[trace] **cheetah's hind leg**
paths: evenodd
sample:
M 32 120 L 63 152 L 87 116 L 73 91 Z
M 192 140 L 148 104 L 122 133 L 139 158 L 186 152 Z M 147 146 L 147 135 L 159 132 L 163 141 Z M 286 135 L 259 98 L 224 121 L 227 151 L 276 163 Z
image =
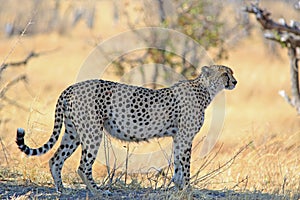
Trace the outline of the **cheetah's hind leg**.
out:
M 97 156 L 97 155 L 100 145 L 102 138 L 103 132 L 102 123 L 96 124 L 97 128 L 93 130 L 93 132 L 90 131 L 86 129 L 84 133 L 79 133 L 80 137 L 81 137 L 82 153 L 80 163 L 80 165 L 78 169 L 78 173 L 81 178 L 86 185 L 89 190 L 94 194 L 99 194 L 101 191 L 100 187 L 98 187 L 93 178 L 92 173 L 92 167 Z
M 68 193 L 68 191 L 64 189 L 61 176 L 61 171 L 65 160 L 71 156 L 75 151 L 79 145 L 80 143 L 79 137 L 76 131 L 75 127 L 71 121 L 67 119 L 65 119 L 65 132 L 62 139 L 61 143 L 58 149 L 52 158 L 50 159 L 49 164 L 52 176 L 54 180 L 57 192 L 62 193 L 60 192 L 67 193 Z

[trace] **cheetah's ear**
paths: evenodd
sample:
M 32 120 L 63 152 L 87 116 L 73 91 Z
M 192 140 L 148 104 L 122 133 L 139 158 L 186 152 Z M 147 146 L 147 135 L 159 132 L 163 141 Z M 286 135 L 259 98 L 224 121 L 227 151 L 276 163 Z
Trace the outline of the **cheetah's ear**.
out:
M 208 76 L 210 74 L 211 70 L 208 66 L 204 66 L 201 68 L 201 72 L 205 75 Z

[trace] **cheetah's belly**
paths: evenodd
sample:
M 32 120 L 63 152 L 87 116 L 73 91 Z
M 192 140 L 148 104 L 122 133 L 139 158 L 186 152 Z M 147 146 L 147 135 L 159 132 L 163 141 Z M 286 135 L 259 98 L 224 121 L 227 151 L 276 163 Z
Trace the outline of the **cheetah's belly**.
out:
M 174 127 L 171 121 L 169 121 L 162 116 L 159 116 L 155 118 L 151 118 L 148 116 L 141 117 L 137 119 L 134 117 L 123 118 L 114 116 L 104 121 L 104 129 L 112 136 L 121 140 L 138 142 L 141 141 L 147 141 L 152 138 L 159 137 L 170 136 L 176 132 L 177 132 L 177 128 Z

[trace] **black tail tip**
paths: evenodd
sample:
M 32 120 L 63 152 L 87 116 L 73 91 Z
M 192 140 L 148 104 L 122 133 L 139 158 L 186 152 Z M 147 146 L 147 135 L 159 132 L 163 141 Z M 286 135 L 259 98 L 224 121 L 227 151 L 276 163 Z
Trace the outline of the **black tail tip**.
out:
M 21 138 L 25 136 L 25 130 L 21 128 L 18 128 L 17 131 L 17 135 L 18 139 L 20 136 Z

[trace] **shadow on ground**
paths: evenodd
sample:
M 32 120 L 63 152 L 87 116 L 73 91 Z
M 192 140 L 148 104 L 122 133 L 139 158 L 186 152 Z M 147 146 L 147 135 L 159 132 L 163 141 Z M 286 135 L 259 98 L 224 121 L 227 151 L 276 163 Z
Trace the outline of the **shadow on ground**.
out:
M 40 186 L 34 185 L 19 185 L 14 182 L 0 181 L 0 199 L 60 199 L 64 200 L 69 199 L 123 199 L 127 200 L 132 199 L 153 199 L 157 200 L 162 199 L 203 199 L 207 200 L 226 199 L 263 199 L 267 200 L 271 199 L 276 200 L 278 199 L 295 200 L 300 198 L 300 194 L 296 195 L 293 197 L 256 192 L 238 192 L 230 190 L 216 191 L 218 190 L 202 190 L 194 189 L 189 192 L 178 192 L 173 189 L 167 190 L 156 190 L 144 188 L 140 189 L 119 189 L 113 188 L 109 190 L 105 190 L 97 195 L 94 195 L 85 189 L 69 189 L 68 194 L 60 194 L 56 193 L 55 188 L 51 187 Z

